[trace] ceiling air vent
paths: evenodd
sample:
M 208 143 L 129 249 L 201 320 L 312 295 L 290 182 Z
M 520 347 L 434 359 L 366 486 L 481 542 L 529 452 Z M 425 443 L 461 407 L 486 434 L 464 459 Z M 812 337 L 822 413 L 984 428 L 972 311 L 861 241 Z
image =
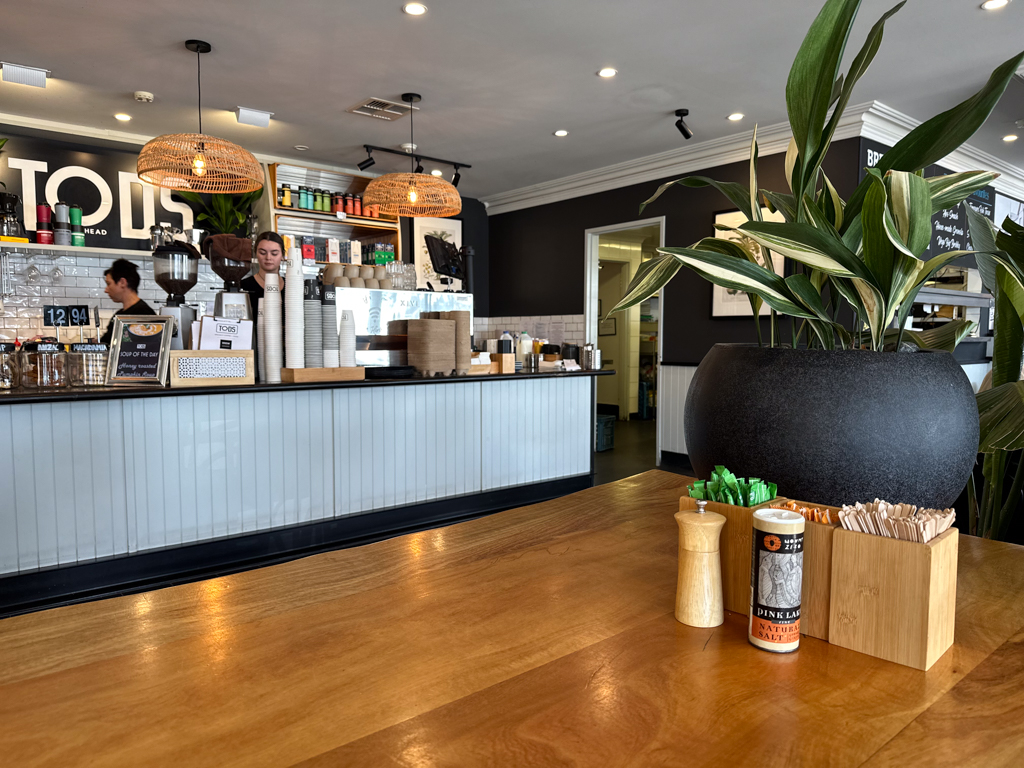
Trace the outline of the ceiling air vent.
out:
M 397 103 L 377 98 L 370 98 L 348 109 L 347 111 L 356 114 L 389 121 L 393 121 L 401 118 L 408 114 L 413 109 L 419 108 L 403 103 Z

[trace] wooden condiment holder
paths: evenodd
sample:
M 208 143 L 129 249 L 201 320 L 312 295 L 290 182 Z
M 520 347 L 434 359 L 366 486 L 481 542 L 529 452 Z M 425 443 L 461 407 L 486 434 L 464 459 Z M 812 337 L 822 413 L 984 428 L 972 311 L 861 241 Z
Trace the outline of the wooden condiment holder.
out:
M 832 574 L 829 643 L 922 670 L 928 670 L 953 644 L 954 633 L 959 532 L 953 527 L 925 544 L 851 531 L 840 528 L 834 531 L 832 547 Z

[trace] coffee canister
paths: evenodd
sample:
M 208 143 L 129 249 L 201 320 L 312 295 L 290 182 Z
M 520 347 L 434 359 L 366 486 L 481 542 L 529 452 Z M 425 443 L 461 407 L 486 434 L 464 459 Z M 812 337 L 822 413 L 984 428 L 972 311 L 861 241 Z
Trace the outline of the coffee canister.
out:
M 748 641 L 759 648 L 776 653 L 793 653 L 799 646 L 803 559 L 804 519 L 799 513 L 787 510 L 769 508 L 754 511 L 753 516 L 750 608 L 748 618 Z

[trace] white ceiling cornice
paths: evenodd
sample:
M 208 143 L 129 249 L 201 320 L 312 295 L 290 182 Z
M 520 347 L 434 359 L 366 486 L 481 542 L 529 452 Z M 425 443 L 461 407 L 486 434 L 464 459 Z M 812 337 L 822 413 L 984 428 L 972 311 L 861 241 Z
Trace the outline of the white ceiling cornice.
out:
M 140 146 L 144 145 L 155 137 L 121 131 L 105 129 L 34 118 L 0 112 L 0 125 L 64 134 L 81 138 L 107 141 Z M 280 163 L 373 178 L 379 174 L 363 172 L 355 168 L 304 162 L 293 158 L 257 153 L 253 154 L 260 163 Z
M 632 185 L 686 174 L 748 159 L 753 132 L 750 131 L 590 171 L 490 196 L 484 199 L 490 216 L 597 193 Z M 919 122 L 879 102 L 870 102 L 848 108 L 836 131 L 835 140 L 863 137 L 891 146 L 907 135 Z M 939 163 L 955 172 L 977 169 L 995 170 L 1003 175 L 994 183 L 996 190 L 1024 200 L 1024 170 L 968 145 L 965 145 Z M 786 152 L 792 134 L 788 122 L 758 129 L 759 156 Z

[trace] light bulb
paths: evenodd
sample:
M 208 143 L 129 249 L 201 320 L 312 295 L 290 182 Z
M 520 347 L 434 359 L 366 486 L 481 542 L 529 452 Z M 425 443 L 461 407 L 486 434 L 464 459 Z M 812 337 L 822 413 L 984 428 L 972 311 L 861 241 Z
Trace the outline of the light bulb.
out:
M 206 171 L 205 166 L 206 164 L 205 159 L 202 155 L 197 153 L 193 160 L 192 167 L 193 165 L 193 174 L 196 176 L 200 176 L 204 175 Z
M 408 194 L 408 201 L 414 205 L 417 201 L 418 197 L 415 187 L 410 187 Z

